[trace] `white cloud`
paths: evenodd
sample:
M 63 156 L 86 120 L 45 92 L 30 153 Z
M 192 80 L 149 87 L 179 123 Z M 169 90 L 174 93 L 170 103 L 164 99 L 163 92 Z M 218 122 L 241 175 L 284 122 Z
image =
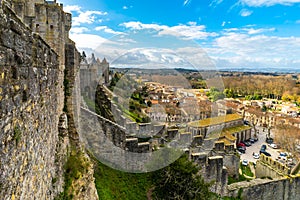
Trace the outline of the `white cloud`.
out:
M 239 3 L 252 7 L 261 7 L 265 6 L 267 7 L 272 6 L 277 4 L 284 5 L 288 6 L 291 5 L 298 3 L 300 3 L 300 0 L 239 0 Z
M 134 40 L 129 38 L 121 38 L 116 41 L 120 42 L 120 45 L 130 43 L 136 43 L 138 42 Z
M 192 66 L 188 61 L 183 58 L 175 51 L 169 49 L 155 48 L 135 48 L 137 49 L 132 49 L 124 53 L 114 60 L 113 65 L 120 66 L 142 67 L 151 68 L 165 68 L 186 67 L 191 68 Z
M 183 59 L 190 63 L 193 67 L 195 69 L 200 70 L 209 68 L 210 69 L 215 69 L 215 67 L 211 59 L 205 50 L 199 46 L 195 47 L 185 47 L 179 48 L 175 50 L 177 54 L 178 55 Z
M 213 36 L 217 36 L 217 34 L 212 32 L 206 32 L 205 29 L 206 27 L 203 25 L 199 25 L 198 26 L 196 22 L 188 22 L 188 25 L 182 24 L 175 26 L 170 26 L 154 24 L 144 24 L 140 22 L 136 22 L 132 21 L 131 22 L 127 22 L 120 25 L 128 29 L 135 30 L 152 29 L 158 32 L 157 35 L 169 35 L 183 38 L 184 39 L 191 39 L 189 40 L 196 39 L 205 39 L 210 36 L 215 37 Z
M 187 24 L 191 26 L 197 26 L 197 22 L 189 21 Z
M 80 16 L 73 17 L 73 22 L 72 20 L 73 26 L 78 26 L 85 23 L 88 24 L 93 24 L 91 23 L 95 22 L 96 18 L 97 15 L 104 16 L 102 15 L 107 15 L 107 13 L 106 12 L 98 11 L 89 11 L 81 12 L 80 10 L 79 15 Z
M 164 30 L 162 29 L 166 29 L 169 27 L 165 25 L 151 24 L 144 24 L 140 22 L 130 21 L 132 22 L 126 22 L 121 24 L 121 26 L 125 26 L 123 27 L 134 30 L 152 29 L 153 29 L 157 31 Z
M 98 18 L 97 16 L 102 16 L 107 15 L 107 12 L 105 12 L 94 10 L 82 11 L 82 9 L 80 6 L 76 5 L 68 5 L 63 8 L 63 10 L 66 12 L 72 13 L 73 11 L 72 24 L 74 26 L 80 26 L 80 25 L 85 23 L 87 24 L 91 24 L 97 20 L 98 22 L 102 22 L 104 20 Z
M 89 31 L 89 29 L 85 27 L 72 27 L 70 31 L 71 33 L 78 34 Z
M 236 67 L 243 67 L 247 66 L 258 67 L 294 67 L 299 68 L 300 66 L 298 60 L 300 59 L 296 56 L 300 54 L 300 37 L 283 37 L 260 35 L 250 35 L 247 33 L 230 32 L 216 39 L 212 48 L 205 48 L 209 55 L 213 57 L 219 67 L 224 67 L 225 66 L 233 68 Z
M 210 36 L 217 36 L 217 34 L 215 33 L 210 33 L 203 30 L 205 30 L 205 26 L 203 25 L 198 26 L 196 25 L 189 25 L 191 26 L 183 25 L 179 25 L 177 26 L 170 27 L 167 29 L 165 29 L 159 32 L 158 35 L 171 35 L 179 37 L 182 37 L 186 39 L 205 39 Z
M 94 29 L 98 31 L 103 31 L 107 33 L 114 34 L 114 35 L 123 34 L 123 32 L 121 32 L 115 31 L 106 26 L 99 26 Z
M 108 40 L 104 38 L 97 35 L 89 34 L 71 33 L 70 34 L 70 39 L 71 39 L 76 43 L 76 47 L 78 47 L 80 49 L 86 48 L 90 48 L 94 49 L 101 45 L 102 43 L 107 42 L 108 42 Z
M 121 45 L 117 46 L 117 47 L 108 42 L 109 43 L 105 42 L 101 44 L 96 48 L 94 48 L 95 52 L 97 53 L 98 57 L 106 57 L 109 62 L 112 63 L 121 56 L 128 51 L 120 46 L 123 46 Z
M 152 46 L 146 46 L 140 39 L 138 34 L 136 38 L 133 34 L 124 34 L 114 37 L 112 41 L 102 43 L 103 39 L 98 44 L 94 44 L 95 39 L 89 39 L 94 48 L 100 45 L 96 50 L 100 57 L 107 57 L 111 63 L 120 67 L 123 66 L 167 67 L 183 67 L 201 69 L 216 69 L 214 63 L 219 68 L 247 68 L 251 69 L 274 67 L 280 68 L 289 67 L 299 68 L 300 64 L 298 56 L 300 53 L 300 37 L 282 37 L 262 35 L 260 34 L 276 30 L 273 28 L 256 28 L 253 26 L 241 28 L 224 29 L 226 30 L 220 33 L 221 35 L 215 38 L 212 44 L 205 44 L 204 50 L 197 46 L 189 46 L 190 41 L 186 41 L 179 37 L 178 42 L 184 41 L 186 45 L 179 47 L 175 47 L 164 44 L 168 49 Z M 130 27 L 135 27 L 136 33 L 138 28 L 142 34 L 149 34 L 149 40 L 152 36 L 167 30 L 171 27 L 154 24 L 129 23 Z M 90 46 L 83 36 L 78 39 L 83 43 L 78 46 Z M 151 31 L 147 32 L 143 31 L 145 27 L 158 31 Z M 161 37 L 153 37 L 159 42 Z M 107 27 L 102 27 L 99 29 L 103 30 Z M 175 38 L 174 43 L 177 43 Z
M 226 24 L 230 25 L 231 23 L 231 21 L 223 21 L 221 25 L 222 27 L 226 26 Z M 226 29 L 225 28 L 225 30 L 226 30 Z
M 275 28 L 252 28 L 253 27 L 256 25 L 249 25 L 247 26 L 246 27 L 246 28 L 236 28 L 224 29 L 224 35 L 229 34 L 231 34 L 233 32 L 238 33 L 242 33 L 251 35 L 263 33 L 270 32 L 272 32 L 276 30 Z M 251 28 L 247 28 L 249 27 L 251 27 Z
M 243 9 L 240 11 L 240 15 L 243 17 L 247 17 L 249 16 L 254 12 L 247 9 Z
M 171 49 L 167 48 L 150 48 L 144 47 L 127 49 L 127 45 L 123 46 L 119 44 L 119 40 L 116 40 L 117 43 L 107 44 L 109 43 L 103 43 L 100 47 L 96 49 L 97 54 L 102 57 L 104 56 L 110 60 L 112 66 L 117 67 L 126 67 L 124 66 L 137 67 L 156 68 L 160 67 L 167 68 L 183 68 L 204 69 L 215 69 L 212 61 L 203 50 L 199 47 L 187 47 Z
M 211 7 L 215 7 L 222 3 L 224 0 L 213 0 L 210 4 L 209 6 Z
M 127 6 L 123 6 L 122 9 L 127 10 L 129 8 Z
M 68 13 L 74 12 L 72 11 L 79 12 L 81 9 L 81 7 L 77 5 L 68 5 L 64 7 L 63 6 L 63 10 Z
M 189 5 L 188 4 L 192 1 L 190 0 L 184 0 L 183 6 Z
M 272 32 L 276 30 L 275 28 L 262 28 L 258 29 L 251 28 L 247 29 L 243 29 L 249 32 L 248 33 L 248 34 L 253 35 L 253 34 L 257 34 L 265 32 Z

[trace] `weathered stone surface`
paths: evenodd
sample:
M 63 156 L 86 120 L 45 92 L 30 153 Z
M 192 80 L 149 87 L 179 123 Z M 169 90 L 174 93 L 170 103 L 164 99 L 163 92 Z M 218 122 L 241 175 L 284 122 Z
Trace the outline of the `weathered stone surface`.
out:
M 66 77 L 70 79 L 71 89 L 76 87 L 77 68 L 79 64 L 79 55 L 73 42 L 69 40 L 66 27 L 70 26 L 71 19 L 68 13 L 68 20 L 63 20 L 64 13 L 61 6 L 57 3 L 49 4 L 42 0 L 40 6 L 46 10 L 51 7 L 48 13 L 40 13 L 39 17 L 35 13 L 35 1 L 0 1 L 0 131 L 0 199 L 52 199 L 64 190 L 64 164 L 67 159 L 67 154 L 69 147 L 69 132 L 74 134 L 74 121 L 80 109 L 71 109 L 67 119 L 63 113 L 64 99 L 64 84 L 63 86 L 65 60 L 69 61 L 66 66 L 70 69 Z M 89 168 L 80 184 L 87 183 L 83 190 L 76 191 L 77 199 L 98 199 L 93 181 L 93 169 Z M 48 31 L 41 33 L 31 33 L 37 30 L 30 30 L 33 26 L 32 21 L 26 21 L 30 15 L 31 19 L 40 17 L 38 23 L 49 28 L 48 22 L 56 23 L 55 37 L 48 37 Z M 65 59 L 65 44 L 67 43 L 74 54 Z M 76 92 L 67 99 L 68 106 L 73 107 L 73 101 L 76 97 Z M 17 11 L 18 17 L 13 11 L 14 7 Z M 49 20 L 44 22 L 41 18 Z M 69 127 L 73 128 L 71 132 Z
M 228 188 L 229 190 L 228 196 L 238 197 L 240 193 L 240 198 L 247 200 L 253 199 L 262 200 L 292 200 L 299 199 L 300 191 L 299 189 L 300 185 L 300 179 L 299 175 L 294 177 L 286 178 L 274 180 L 264 179 L 255 179 L 248 182 L 243 182 L 231 184 Z
M 240 158 L 234 154 L 224 154 L 223 162 L 224 165 L 227 169 L 228 175 L 230 175 L 232 177 L 237 179 L 239 174 L 239 168 L 240 162 Z
M 58 138 L 58 113 L 56 112 L 57 96 L 56 86 L 54 85 L 58 72 L 58 61 L 50 62 L 45 61 L 45 65 L 42 66 L 38 64 L 38 55 L 27 54 L 25 48 L 26 44 L 30 43 L 32 48 L 42 45 L 54 57 L 58 56 L 39 37 L 39 41 L 35 39 L 30 30 L 22 24 L 18 18 L 8 9 L 1 9 L 0 18 L 5 21 L 1 24 L 1 64 L 0 72 L 1 76 L 1 96 L 5 97 L 1 101 L 1 108 L 0 112 L 1 122 L 1 129 L 0 157 L 0 171 L 1 183 L 0 194 L 1 198 L 6 199 L 12 198 L 19 199 L 31 199 L 35 197 L 39 199 L 49 199 L 53 195 L 49 194 L 52 185 L 51 181 L 55 174 L 56 167 L 54 162 L 56 154 L 55 148 Z M 47 75 L 47 80 L 43 79 L 39 79 L 46 71 L 52 69 L 53 73 Z M 31 62 L 24 62 L 29 59 L 33 60 L 36 70 L 27 70 L 33 66 L 27 65 Z M 46 92 L 46 83 L 48 92 Z

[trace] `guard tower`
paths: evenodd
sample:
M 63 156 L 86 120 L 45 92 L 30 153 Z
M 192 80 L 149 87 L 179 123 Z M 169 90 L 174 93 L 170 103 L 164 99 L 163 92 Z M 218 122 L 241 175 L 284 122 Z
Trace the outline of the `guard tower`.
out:
M 106 59 L 105 57 L 100 64 L 100 68 L 102 69 L 102 75 L 104 78 L 104 83 L 107 84 L 109 83 L 109 64 Z

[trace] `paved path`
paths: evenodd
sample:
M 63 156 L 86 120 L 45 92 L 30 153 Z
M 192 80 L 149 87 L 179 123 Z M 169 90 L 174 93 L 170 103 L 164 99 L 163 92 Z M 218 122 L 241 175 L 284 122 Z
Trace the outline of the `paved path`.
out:
M 257 129 L 259 132 L 257 135 L 259 140 L 253 144 L 249 147 L 246 147 L 246 153 L 241 155 L 241 160 L 246 159 L 251 162 L 252 162 L 256 163 L 257 159 L 254 159 L 252 154 L 255 153 L 259 153 L 260 149 L 263 144 L 267 145 L 268 146 L 267 147 L 266 151 L 271 154 L 271 157 L 275 160 L 279 155 L 280 149 L 273 149 L 270 147 L 269 147 L 265 141 L 266 139 L 267 130 L 265 129 L 264 133 L 262 127 L 258 127 Z M 272 132 L 271 135 L 272 137 Z

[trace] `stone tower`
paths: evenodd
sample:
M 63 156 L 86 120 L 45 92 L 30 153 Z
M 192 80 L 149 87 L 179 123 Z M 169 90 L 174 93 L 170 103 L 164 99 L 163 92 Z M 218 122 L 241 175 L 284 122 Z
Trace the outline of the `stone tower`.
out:
M 105 57 L 100 64 L 100 69 L 102 70 L 102 74 L 104 78 L 104 82 L 105 84 L 109 83 L 109 64 L 106 59 Z
M 58 110 L 62 110 L 63 106 L 64 93 L 63 92 L 63 87 L 59 87 L 62 85 L 64 77 L 65 61 L 65 44 L 72 43 L 69 38 L 69 31 L 71 28 L 71 14 L 63 12 L 63 5 L 56 3 L 56 0 L 52 1 L 38 0 L 11 0 L 12 8 L 20 19 L 34 32 L 38 33 L 47 43 L 59 56 L 59 71 L 58 86 L 57 90 L 60 96 L 57 108 Z

